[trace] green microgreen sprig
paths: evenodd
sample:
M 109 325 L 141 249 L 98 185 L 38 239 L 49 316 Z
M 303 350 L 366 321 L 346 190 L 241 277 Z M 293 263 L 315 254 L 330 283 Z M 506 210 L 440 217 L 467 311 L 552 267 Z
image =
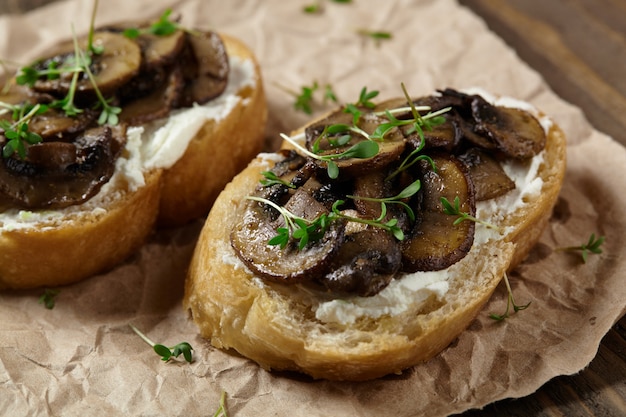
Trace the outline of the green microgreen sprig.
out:
M 454 215 L 459 216 L 453 223 L 453 225 L 457 225 L 462 222 L 467 220 L 475 222 L 483 225 L 489 228 L 496 230 L 501 230 L 497 226 L 485 221 L 479 219 L 473 216 L 466 212 L 462 212 L 460 209 L 460 199 L 456 195 L 452 204 L 446 197 L 441 197 L 440 200 L 443 207 L 443 212 L 448 215 Z
M 88 40 L 87 49 L 88 53 L 96 55 L 101 55 L 104 51 L 104 47 L 101 45 L 96 47 L 93 43 L 93 37 L 95 29 L 95 21 L 98 5 L 98 0 L 95 0 L 93 5 L 90 26 L 88 34 Z
M 247 199 L 266 204 L 278 211 L 285 221 L 285 227 L 280 227 L 276 229 L 277 235 L 269 240 L 268 244 L 274 246 L 278 246 L 283 250 L 291 240 L 298 242 L 298 249 L 301 250 L 310 242 L 316 241 L 322 238 L 332 222 L 340 219 L 378 227 L 391 233 L 399 240 L 404 240 L 404 234 L 398 226 L 398 220 L 394 218 L 384 222 L 386 215 L 386 204 L 381 204 L 382 212 L 378 219 L 366 219 L 346 215 L 339 210 L 339 206 L 345 204 L 345 200 L 338 200 L 334 202 L 331 212 L 327 213 L 323 213 L 314 219 L 310 220 L 297 216 L 285 208 L 271 201 L 261 197 L 252 196 L 248 196 Z
M 320 90 L 320 85 L 316 80 L 310 85 L 304 85 L 300 87 L 300 91 L 295 91 L 279 84 L 275 84 L 281 89 L 295 98 L 293 105 L 294 109 L 309 114 L 313 113 L 314 104 L 316 103 L 316 96 Z M 338 103 L 337 97 L 331 84 L 325 84 L 323 89 L 322 104 L 325 105 L 330 102 L 334 103 Z
M 164 345 L 160 344 L 156 344 L 140 331 L 133 325 L 129 324 L 133 331 L 140 337 L 148 344 L 149 344 L 158 355 L 161 356 L 161 360 L 166 361 L 164 362 L 170 361 L 172 357 L 177 358 L 182 354 L 184 358 L 187 362 L 191 363 L 193 359 L 192 354 L 193 349 L 191 345 L 187 342 L 182 342 L 172 347 L 168 347 Z
M 396 195 L 391 197 L 377 198 L 351 195 L 347 195 L 347 197 L 355 200 L 360 200 L 376 202 L 380 202 L 383 207 L 387 204 L 397 204 L 403 207 L 409 217 L 411 222 L 415 222 L 415 216 L 414 212 L 410 206 L 402 200 L 409 199 L 419 191 L 421 187 L 421 180 L 416 180 Z
M 50 289 L 46 288 L 43 292 L 39 298 L 38 301 L 39 304 L 43 304 L 46 309 L 53 309 L 56 302 L 56 298 L 59 294 L 61 290 L 54 289 Z
M 376 46 L 380 46 L 381 42 L 387 40 L 391 40 L 393 36 L 391 32 L 387 31 L 379 31 L 362 28 L 357 30 L 357 34 L 366 38 L 370 39 L 374 41 Z
M 379 92 L 378 90 L 368 91 L 366 87 L 363 87 L 360 92 L 358 100 L 354 103 L 349 103 L 345 105 L 343 112 L 345 113 L 352 114 L 353 118 L 352 122 L 355 127 L 358 123 L 363 113 L 361 106 L 367 109 L 371 109 L 375 107 L 375 103 L 370 100 L 378 96 Z
M 260 180 L 261 186 L 268 187 L 274 185 L 282 185 L 286 186 L 290 188 L 296 188 L 296 186 L 284 180 L 277 176 L 274 172 L 270 171 L 265 171 L 261 173 L 265 179 Z
M 33 105 L 28 105 L 12 106 L 1 102 L 0 106 L 13 110 L 13 117 L 18 119 L 12 123 L 7 120 L 0 120 L 0 129 L 4 130 L 4 135 L 7 140 L 2 149 L 2 154 L 4 158 L 8 158 L 17 153 L 21 159 L 25 159 L 27 154 L 27 145 L 33 145 L 41 142 L 42 139 L 40 135 L 29 130 L 29 123 L 33 116 L 40 114 L 47 110 L 47 106 L 39 104 Z
M 228 417 L 226 406 L 225 401 L 226 403 L 226 392 L 224 391 L 223 390 L 220 397 L 218 409 L 216 411 L 213 415 L 213 417 Z
M 506 272 L 504 275 L 504 280 L 507 290 L 507 303 L 505 312 L 502 314 L 498 314 L 492 313 L 488 316 L 492 319 L 498 321 L 502 321 L 510 317 L 510 309 L 512 305 L 514 313 L 516 313 L 529 307 L 531 301 L 524 305 L 517 305 L 514 299 L 511 287 Z
M 324 5 L 322 0 L 318 0 L 314 2 L 314 3 L 306 5 L 303 8 L 303 12 L 309 14 L 322 14 L 324 11 Z M 332 2 L 337 3 L 347 4 L 352 2 L 352 0 L 331 0 Z
M 166 36 L 173 33 L 182 27 L 177 22 L 173 21 L 170 17 L 172 10 L 168 8 L 163 13 L 158 20 L 146 28 L 141 29 L 135 28 L 128 28 L 123 31 L 123 35 L 131 39 L 135 39 L 142 34 L 151 34 L 159 36 Z
M 118 115 L 121 113 L 122 109 L 119 107 L 110 105 L 108 100 L 104 97 L 98 87 L 94 76 L 90 69 L 88 64 L 83 64 L 83 69 L 92 84 L 102 110 L 97 122 L 100 125 L 106 124 L 113 125 L 117 125 L 119 121 Z M 83 52 L 79 49 L 76 50 L 80 62 L 84 63 L 88 62 L 87 58 Z
M 381 215 L 376 219 L 365 219 L 346 215 L 340 212 L 338 207 L 346 202 L 342 200 L 336 200 L 332 207 L 332 213 L 336 214 L 339 217 L 347 220 L 380 228 L 390 233 L 398 240 L 403 241 L 405 236 L 404 233 L 398 225 L 398 218 L 393 218 L 383 223 L 387 213 L 385 202 L 381 203 Z
M 281 133 L 281 137 L 295 147 L 302 153 L 314 159 L 326 162 L 328 176 L 333 179 L 337 178 L 340 170 L 334 160 L 351 158 L 364 159 L 373 157 L 379 152 L 379 145 L 373 141 L 367 140 L 359 142 L 342 152 L 334 154 L 322 155 L 317 154 L 310 151 L 300 144 L 293 138 Z
M 285 221 L 285 227 L 280 227 L 276 229 L 277 235 L 268 241 L 268 245 L 279 246 L 283 250 L 292 239 L 298 241 L 298 247 L 300 251 L 311 241 L 319 240 L 324 234 L 330 224 L 329 214 L 324 213 L 312 220 L 305 219 L 294 214 L 285 208 L 265 198 L 253 196 L 248 196 L 247 199 L 266 204 L 278 211 Z
M 558 251 L 562 251 L 573 252 L 580 251 L 583 263 L 587 263 L 588 255 L 591 254 L 601 254 L 602 252 L 601 246 L 605 241 L 605 236 L 600 236 L 596 239 L 596 234 L 592 232 L 587 242 L 582 244 L 578 246 L 573 246 L 561 247 L 554 250 Z

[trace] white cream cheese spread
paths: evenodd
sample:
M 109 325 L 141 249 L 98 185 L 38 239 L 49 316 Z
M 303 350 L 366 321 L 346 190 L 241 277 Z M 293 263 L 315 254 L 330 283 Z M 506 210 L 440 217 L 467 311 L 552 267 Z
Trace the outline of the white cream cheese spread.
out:
M 376 318 L 386 315 L 397 315 L 419 306 L 432 297 L 442 299 L 449 290 L 449 278 L 455 274 L 455 264 L 446 270 L 410 273 L 396 279 L 376 295 L 369 297 L 356 296 L 349 298 L 324 300 L 321 293 L 310 298 L 320 301 L 312 309 L 317 319 L 326 323 L 350 324 L 362 317 Z M 494 199 L 477 203 L 476 217 L 489 223 L 498 224 L 508 212 L 509 213 L 526 204 L 528 199 L 539 194 L 544 182 L 536 175 L 544 160 L 543 151 L 528 161 L 508 161 L 503 164 L 504 171 L 515 183 L 516 188 L 504 195 Z M 495 98 L 481 89 L 463 90 L 469 94 L 478 94 L 493 104 L 505 107 L 520 108 L 529 112 L 538 118 L 545 132 L 549 131 L 551 124 L 550 118 L 541 116 L 533 106 L 525 102 L 509 98 Z M 477 223 L 474 239 L 473 251 L 478 245 L 493 239 L 503 239 L 510 230 L 499 232 Z M 222 254 L 222 262 L 248 270 L 231 250 Z M 261 164 L 276 162 L 276 154 L 263 154 L 259 156 Z M 259 286 L 264 286 L 263 280 L 254 278 L 253 282 Z
M 144 173 L 153 169 L 169 168 L 183 155 L 189 143 L 208 119 L 220 122 L 243 98 L 236 94 L 247 86 L 254 87 L 256 81 L 253 62 L 234 56 L 229 57 L 230 70 L 227 88 L 219 97 L 204 104 L 174 111 L 169 117 L 161 121 L 155 121 L 145 126 L 129 128 L 127 132 L 127 143 L 121 155 L 117 160 L 114 174 L 95 196 L 81 205 L 71 206 L 62 209 L 29 211 L 11 208 L 0 213 L 0 232 L 35 227 L 44 229 L 57 226 L 59 221 L 69 221 L 75 215 L 88 211 L 95 215 L 106 212 L 107 203 L 116 199 L 123 193 L 132 192 L 145 185 Z

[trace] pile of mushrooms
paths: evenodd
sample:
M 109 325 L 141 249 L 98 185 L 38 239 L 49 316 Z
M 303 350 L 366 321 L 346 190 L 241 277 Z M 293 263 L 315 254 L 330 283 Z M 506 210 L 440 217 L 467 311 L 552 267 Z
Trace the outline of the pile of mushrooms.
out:
M 454 225 L 457 217 L 444 213 L 441 197 L 451 202 L 458 196 L 460 211 L 474 216 L 476 202 L 501 196 L 516 187 L 498 162 L 505 158 L 530 159 L 544 148 L 546 137 L 543 128 L 533 116 L 524 110 L 494 106 L 479 96 L 446 89 L 435 95 L 412 100 L 415 106 L 428 106 L 432 112 L 449 107 L 444 123 L 424 132 L 424 145 L 421 152 L 430 156 L 435 166 L 425 159 L 391 176 L 411 152 L 422 145 L 420 136 L 408 126 L 394 127 L 379 144 L 378 154 L 368 158 L 349 158 L 338 160 L 339 176 L 329 178 L 326 161 L 301 155 L 294 150 L 282 151 L 283 159 L 271 170 L 280 180 L 267 185 L 259 184 L 230 236 L 231 244 L 237 255 L 256 275 L 268 280 L 285 284 L 304 283 L 330 292 L 339 297 L 349 294 L 373 296 L 384 288 L 400 273 L 441 270 L 459 261 L 468 253 L 473 243 L 475 223 L 467 220 Z M 396 220 L 405 237 L 401 240 L 383 228 L 339 218 L 333 221 L 322 235 L 300 247 L 293 239 L 283 246 L 268 244 L 280 228 L 289 227 L 276 206 L 284 208 L 294 215 L 312 222 L 321 215 L 330 213 L 338 200 L 345 201 L 340 209 L 354 218 Z M 371 139 L 351 132 L 350 141 L 341 145 L 325 129 L 333 124 L 352 124 L 352 116 L 340 109 L 305 129 L 306 149 L 324 154 L 339 153 L 358 142 Z M 371 135 L 381 123 L 388 122 L 383 110 L 409 107 L 407 100 L 399 99 L 381 103 L 372 109 L 362 107 L 357 127 Z M 418 192 L 403 200 L 414 212 L 414 221 L 399 204 L 387 204 L 383 213 L 381 204 L 370 199 L 394 196 L 417 179 L 422 185 Z M 408 109 L 405 114 L 394 114 L 397 119 L 414 118 Z
M 204 103 L 218 96 L 225 90 L 228 79 L 229 67 L 227 53 L 220 37 L 214 32 L 185 31 L 179 28 L 169 35 L 157 35 L 145 30 L 150 24 L 129 24 L 101 28 L 93 33 L 92 44 L 100 53 L 89 51 L 87 37 L 78 40 L 80 55 L 89 56 L 92 79 L 82 70 L 74 81 L 74 72 L 68 71 L 52 78 L 43 74 L 47 69 L 76 65 L 75 44 L 73 40 L 59 45 L 53 53 L 39 60 L 30 67 L 43 73 L 32 86 L 20 85 L 13 80 L 8 91 L 0 95 L 0 102 L 15 106 L 48 105 L 47 110 L 32 117 L 28 123 L 28 130 L 39 135 L 42 142 L 27 145 L 25 155 L 14 154 L 0 158 L 0 202 L 13 207 L 33 209 L 44 208 L 59 208 L 81 203 L 94 196 L 113 174 L 115 161 L 124 145 L 128 126 L 139 125 L 166 116 L 174 109 Z M 122 109 L 118 116 L 118 122 L 111 125 L 98 120 L 102 105 L 102 98 L 112 105 Z M 73 115 L 50 104 L 66 98 L 74 90 L 73 102 L 80 111 Z M 132 39 L 124 34 L 124 28 L 137 28 L 140 34 Z M 10 111 L 0 116 L 14 124 L 15 118 Z M 0 136 L 0 150 L 8 141 L 3 130 Z

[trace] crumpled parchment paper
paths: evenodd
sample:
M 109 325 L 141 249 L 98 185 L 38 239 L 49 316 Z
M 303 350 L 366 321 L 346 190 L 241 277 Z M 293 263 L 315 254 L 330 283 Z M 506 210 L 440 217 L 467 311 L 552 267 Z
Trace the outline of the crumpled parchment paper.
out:
M 316 16 L 302 13 L 307 1 L 257 0 L 136 1 L 109 0 L 100 2 L 96 23 L 158 17 L 167 6 L 182 15 L 182 23 L 189 27 L 210 28 L 239 37 L 255 51 L 262 66 L 269 107 L 268 148 L 277 145 L 279 132 L 289 132 L 311 117 L 293 109 L 294 97 L 287 92 L 317 81 L 321 88 L 330 83 L 342 102 L 354 101 L 363 86 L 380 91 L 380 99 L 401 96 L 400 82 L 404 82 L 412 95 L 427 94 L 438 88 L 479 86 L 493 93 L 527 100 L 554 118 L 568 136 L 568 169 L 562 193 L 548 228 L 527 260 L 509 277 L 519 305 L 531 301 L 531 307 L 500 323 L 487 318 L 489 312 L 503 313 L 506 303 L 506 289 L 501 285 L 484 311 L 452 345 L 432 360 L 398 375 L 363 383 L 316 382 L 294 374 L 270 374 L 235 353 L 216 350 L 200 338 L 181 307 L 185 271 L 202 221 L 177 229 L 156 232 L 136 256 L 109 272 L 60 289 L 54 309 L 48 310 L 37 302 L 41 290 L 0 293 L 0 412 L 10 416 L 87 415 L 212 415 L 224 391 L 230 416 L 445 415 L 483 406 L 498 399 L 528 395 L 554 376 L 576 373 L 591 361 L 605 332 L 626 311 L 625 260 L 622 238 L 626 228 L 624 183 L 623 168 L 626 164 L 626 149 L 589 125 L 581 112 L 553 94 L 539 75 L 522 62 L 479 18 L 452 0 L 361 0 L 346 4 L 324 1 L 324 12 Z M 22 16 L 0 16 L 0 58 L 26 63 L 59 39 L 88 30 L 92 0 L 60 2 Z M 177 361 L 165 363 L 128 327 L 131 322 L 156 342 L 171 345 L 186 340 L 195 348 L 193 364 Z M 603 255 L 593 255 L 585 265 L 578 255 L 553 251 L 557 247 L 582 244 L 592 232 L 606 236 Z M 357 34 L 358 30 L 389 31 L 393 39 L 377 41 Z M 326 110 L 319 90 L 315 113 Z

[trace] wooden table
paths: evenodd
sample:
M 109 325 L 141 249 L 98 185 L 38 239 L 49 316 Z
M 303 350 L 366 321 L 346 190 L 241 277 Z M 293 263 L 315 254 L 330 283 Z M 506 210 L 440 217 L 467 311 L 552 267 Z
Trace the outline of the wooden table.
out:
M 490 28 L 516 50 L 521 58 L 540 73 L 551 87 L 560 97 L 581 108 L 592 125 L 598 130 L 608 134 L 626 146 L 626 0 L 458 0 L 484 19 Z M 499 401 L 482 410 L 463 413 L 463 417 L 486 416 L 546 416 L 626 416 L 626 317 L 622 317 L 603 339 L 596 357 L 587 368 L 577 375 L 558 377 L 550 381 L 533 394 L 521 399 Z M 0 13 L 20 13 L 56 0 L 3 0 L 0 4 Z
M 548 84 L 560 97 L 581 108 L 592 125 L 598 130 L 611 136 L 626 146 L 626 0 L 458 0 L 484 19 L 490 28 L 516 50 L 521 59 L 541 73 Z M 532 395 L 521 399 L 503 401 L 490 405 L 483 410 L 464 413 L 463 417 L 518 416 L 626 416 L 626 316 L 622 318 L 604 338 L 595 358 L 587 368 L 575 376 L 558 377 L 550 381 Z

